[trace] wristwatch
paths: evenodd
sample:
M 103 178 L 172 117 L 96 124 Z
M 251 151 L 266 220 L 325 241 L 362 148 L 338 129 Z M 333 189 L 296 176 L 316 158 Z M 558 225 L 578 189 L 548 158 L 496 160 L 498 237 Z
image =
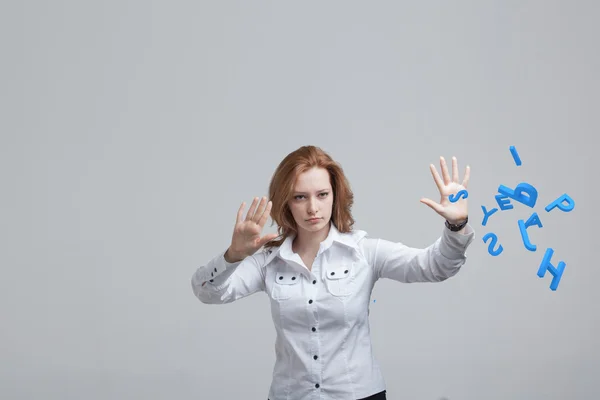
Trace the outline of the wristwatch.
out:
M 448 220 L 446 220 L 445 225 L 447 228 L 454 232 L 459 231 L 465 227 L 468 222 L 468 215 L 465 220 L 462 223 L 458 224 L 450 224 Z

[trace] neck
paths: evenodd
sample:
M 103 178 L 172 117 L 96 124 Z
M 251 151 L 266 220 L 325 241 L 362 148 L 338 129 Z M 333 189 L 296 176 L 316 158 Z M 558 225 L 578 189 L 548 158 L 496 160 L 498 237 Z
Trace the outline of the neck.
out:
M 294 252 L 299 253 L 317 253 L 320 246 L 321 242 L 325 241 L 329 233 L 330 229 L 331 222 L 322 229 L 316 232 L 312 232 L 300 229 L 294 240 L 292 244 L 292 248 Z

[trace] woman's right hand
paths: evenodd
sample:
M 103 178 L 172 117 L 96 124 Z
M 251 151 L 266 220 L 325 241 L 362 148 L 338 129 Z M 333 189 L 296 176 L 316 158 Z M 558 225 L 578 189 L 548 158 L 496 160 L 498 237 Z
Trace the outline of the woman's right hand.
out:
M 265 196 L 261 200 L 259 205 L 257 196 L 252 203 L 245 219 L 242 219 L 244 207 L 246 203 L 242 202 L 237 214 L 237 218 L 232 237 L 232 242 L 225 254 L 225 257 L 228 262 L 235 262 L 240 261 L 253 254 L 266 243 L 278 237 L 278 234 L 271 234 L 260 237 L 262 230 L 270 214 L 272 203 Z

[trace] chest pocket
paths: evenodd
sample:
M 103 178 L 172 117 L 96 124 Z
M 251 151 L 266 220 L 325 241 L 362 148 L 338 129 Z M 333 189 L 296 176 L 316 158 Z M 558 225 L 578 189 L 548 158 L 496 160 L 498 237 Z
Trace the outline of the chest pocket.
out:
M 334 265 L 328 266 L 325 270 L 326 274 L 325 281 L 328 292 L 335 296 L 346 296 L 351 295 L 354 291 L 354 275 L 355 271 L 353 269 L 354 263 L 351 261 L 345 261 Z
M 300 284 L 301 274 L 297 272 L 287 269 L 282 269 L 275 272 L 275 281 L 273 284 L 272 295 L 273 299 L 281 301 L 282 300 L 286 300 L 300 293 Z

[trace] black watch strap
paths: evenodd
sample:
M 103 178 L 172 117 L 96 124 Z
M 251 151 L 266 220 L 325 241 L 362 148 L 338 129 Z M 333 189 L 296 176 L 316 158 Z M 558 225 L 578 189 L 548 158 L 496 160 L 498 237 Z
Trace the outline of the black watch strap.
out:
M 462 223 L 458 224 L 450 224 L 446 219 L 445 225 L 447 228 L 454 232 L 459 231 L 465 227 L 468 222 L 468 215 L 465 220 Z

